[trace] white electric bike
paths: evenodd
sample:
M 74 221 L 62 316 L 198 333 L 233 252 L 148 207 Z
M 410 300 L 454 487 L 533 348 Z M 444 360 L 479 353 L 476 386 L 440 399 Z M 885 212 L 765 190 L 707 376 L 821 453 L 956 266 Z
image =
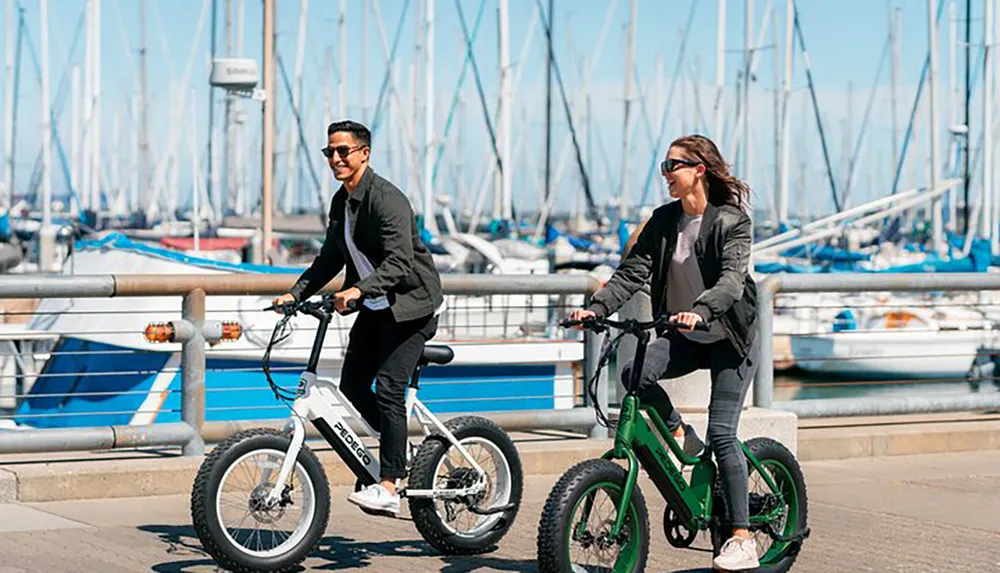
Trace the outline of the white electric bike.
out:
M 305 419 L 311 422 L 357 478 L 356 489 L 376 482 L 380 475 L 378 456 L 373 455 L 336 408 L 343 406 L 369 437 L 378 438 L 378 433 L 361 417 L 332 380 L 316 377 L 322 344 L 334 311 L 332 298 L 326 296 L 319 302 L 289 303 L 278 308 L 286 315 L 277 323 L 263 358 L 263 370 L 276 397 L 291 404 L 291 416 L 283 431 L 261 428 L 238 432 L 213 449 L 199 469 L 191 496 L 192 523 L 204 548 L 220 565 L 234 572 L 294 570 L 315 548 L 327 529 L 331 494 L 324 468 L 312 450 L 305 443 Z M 523 479 L 520 457 L 509 436 L 491 420 L 476 416 L 460 416 L 442 424 L 416 397 L 420 374 L 427 364 L 446 364 L 454 358 L 451 347 L 427 344 L 410 381 L 406 396 L 407 421 L 415 415 L 425 435 L 420 445 L 407 444 L 407 479 L 399 494 L 408 501 L 413 523 L 427 542 L 445 554 L 475 554 L 492 550 L 513 524 L 521 500 Z M 320 320 L 309 359 L 295 392 L 277 385 L 270 376 L 270 353 L 273 346 L 288 335 L 287 321 L 298 311 Z

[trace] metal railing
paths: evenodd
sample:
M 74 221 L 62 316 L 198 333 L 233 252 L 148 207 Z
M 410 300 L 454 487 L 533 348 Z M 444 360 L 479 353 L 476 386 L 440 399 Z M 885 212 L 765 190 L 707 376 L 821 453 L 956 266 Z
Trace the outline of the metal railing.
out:
M 231 311 L 248 312 L 221 305 L 219 297 L 261 296 L 261 302 L 288 290 L 296 276 L 220 275 L 112 275 L 61 277 L 0 277 L 0 298 L 74 299 L 77 306 L 30 313 L 39 321 L 62 315 L 109 315 L 111 311 L 85 307 L 86 300 L 128 297 L 161 303 L 144 309 L 158 320 L 183 320 L 198 328 L 175 352 L 159 352 L 176 360 L 157 369 L 172 380 L 179 373 L 179 388 L 137 389 L 120 387 L 84 393 L 75 387 L 34 398 L 58 400 L 65 398 L 98 399 L 103 394 L 150 396 L 161 421 L 136 422 L 141 416 L 122 423 L 0 431 L 0 453 L 110 449 L 149 446 L 181 446 L 185 455 L 201 455 L 206 441 L 215 442 L 242 428 L 254 426 L 281 427 L 285 406 L 275 401 L 272 406 L 232 406 L 227 398 L 238 393 L 271 391 L 262 381 L 257 363 L 246 369 L 228 367 L 231 372 L 249 372 L 237 386 L 206 388 L 206 378 L 217 371 L 207 370 L 208 354 L 226 357 L 226 346 L 207 346 L 200 327 L 213 319 L 232 320 Z M 1000 392 L 933 395 L 906 392 L 897 396 L 775 400 L 775 300 L 780 294 L 811 293 L 911 292 L 928 296 L 944 292 L 1000 291 L 1000 276 L 985 274 L 841 274 L 833 275 L 775 275 L 759 285 L 760 364 L 754 386 L 754 406 L 792 411 L 801 417 L 874 415 L 1000 409 Z M 482 314 L 480 321 L 463 325 L 462 319 L 442 315 L 436 340 L 456 340 L 487 345 L 500 340 L 562 341 L 583 339 L 583 381 L 593 376 L 601 338 L 589 332 L 568 335 L 557 328 L 555 319 L 568 310 L 585 305 L 600 283 L 588 275 L 443 275 L 444 289 L 455 309 Z M 0 398 L 27 398 L 26 383 L 72 375 L 78 380 L 151 373 L 133 365 L 132 371 L 108 372 L 94 366 L 90 361 L 117 354 L 135 355 L 135 363 L 156 350 L 89 348 L 65 349 L 51 346 L 59 336 L 104 334 L 140 338 L 143 334 L 140 328 L 103 329 L 85 328 L 79 332 L 47 331 L 24 344 L 26 334 L 15 328 L 1 333 L 0 340 L 8 358 L 17 361 L 17 376 L 0 375 Z M 501 406 L 504 400 L 535 398 L 528 389 L 523 396 L 458 399 L 465 412 L 480 411 L 509 430 L 554 429 L 583 430 L 593 437 L 607 437 L 607 428 L 599 425 L 582 392 L 576 386 L 568 395 L 546 395 L 546 399 L 568 398 L 573 407 L 544 410 L 518 410 Z M 38 365 L 59 354 L 76 354 L 89 371 L 40 371 Z M 438 403 L 443 420 L 462 414 L 455 410 L 456 398 L 425 399 L 433 410 Z M 17 415 L 26 420 L 88 415 L 52 410 Z M 315 327 L 304 322 L 298 345 L 284 348 L 307 352 Z M 604 411 L 609 411 L 608 376 L 598 384 L 597 402 Z M 792 336 L 831 335 L 829 322 L 819 325 L 815 332 L 798 332 Z M 466 384 L 462 381 L 424 379 L 422 387 Z M 243 333 L 265 343 L 271 328 Z M 274 365 L 296 378 L 301 364 Z M 173 308 L 154 297 L 180 297 L 182 304 Z M 476 400 L 493 400 L 490 413 L 481 411 Z M 346 338 L 347 325 L 335 322 L 331 328 Z M 848 338 L 862 333 L 846 330 L 831 334 Z M 325 287 L 328 292 L 340 288 L 339 279 Z M 259 411 L 274 408 L 274 418 Z M 935 301 L 936 306 L 965 304 Z M 988 379 L 996 381 L 1000 373 L 994 372 Z M 249 309 L 259 313 L 265 304 Z M 839 381 L 844 386 L 861 382 Z M 240 409 L 255 410 L 250 416 Z M 206 411 L 214 420 L 206 422 Z
M 778 295 L 813 293 L 919 293 L 925 300 L 871 305 L 891 312 L 890 308 L 913 309 L 921 307 L 966 307 L 971 310 L 975 305 L 965 302 L 948 302 L 937 295 L 1000 291 L 1000 276 L 981 273 L 899 274 L 773 274 L 758 286 L 759 335 L 761 339 L 759 368 L 754 384 L 754 406 L 793 411 L 801 418 L 881 415 L 990 410 L 1000 409 L 1000 392 L 984 393 L 975 392 L 930 394 L 906 391 L 895 395 L 838 397 L 775 401 L 775 301 Z M 824 355 L 818 350 L 804 356 L 794 355 L 795 361 L 868 361 L 872 363 L 893 361 L 898 365 L 907 361 L 922 362 L 961 358 L 946 349 L 934 349 L 921 355 L 910 348 L 907 352 L 883 353 L 859 343 L 872 333 L 894 337 L 912 336 L 918 341 L 925 341 L 920 337 L 939 337 L 950 332 L 933 328 L 917 331 L 901 328 L 887 328 L 883 330 L 854 330 L 850 328 L 834 328 L 828 316 L 826 321 L 817 321 L 817 327 L 806 332 L 790 333 L 789 338 L 819 340 L 830 346 L 820 347 L 831 352 L 836 341 L 854 343 L 857 353 L 844 356 Z M 889 375 L 876 379 L 827 380 L 816 382 L 817 386 L 843 385 L 899 386 L 916 387 L 928 382 L 975 385 L 984 380 L 997 380 L 998 372 L 988 376 L 949 377 L 936 380 L 896 379 Z M 1000 336 L 991 320 L 984 319 L 979 329 L 984 340 L 993 340 L 994 335 Z M 988 348 L 981 348 L 969 358 L 971 368 L 974 358 L 988 359 L 993 352 Z M 890 320 L 905 320 L 906 316 L 901 311 L 895 315 Z M 851 309 L 851 304 L 838 304 L 841 309 Z M 981 306 L 987 307 L 996 304 L 987 302 Z
M 0 277 L 0 298 L 75 299 L 78 308 L 56 308 L 30 314 L 38 321 L 78 312 L 87 327 L 74 332 L 47 331 L 42 338 L 116 336 L 142 338 L 141 328 L 93 329 L 89 317 L 111 312 L 85 306 L 86 299 L 152 297 L 164 306 L 162 297 L 181 297 L 181 309 L 151 307 L 144 310 L 158 321 L 180 320 L 191 326 L 177 352 L 158 352 L 162 355 L 180 355 L 179 363 L 161 365 L 156 371 L 171 380 L 180 373 L 179 402 L 167 386 L 146 390 L 120 389 L 82 394 L 74 387 L 60 393 L 31 396 L 37 399 L 98 398 L 103 394 L 152 396 L 153 411 L 179 421 L 128 423 L 76 427 L 16 429 L 0 432 L 0 453 L 111 449 L 147 446 L 181 446 L 185 455 L 202 455 L 205 441 L 215 442 L 241 427 L 280 426 L 282 419 L 241 419 L 240 406 L 226 406 L 224 392 L 270 392 L 256 362 L 244 385 L 226 388 L 206 388 L 206 353 L 225 357 L 225 343 L 208 347 L 202 329 L 208 319 L 233 320 L 228 308 L 205 305 L 215 297 L 274 296 L 286 292 L 298 277 L 290 275 L 213 274 L 209 275 L 94 275 L 27 277 Z M 442 275 L 443 285 L 450 307 L 441 318 L 436 339 L 487 344 L 500 340 L 537 338 L 541 341 L 567 341 L 566 335 L 554 326 L 557 313 L 584 305 L 601 284 L 592 276 L 581 275 Z M 141 355 L 157 351 L 137 349 L 124 350 L 96 347 L 90 349 L 14 348 L 7 356 L 19 359 L 15 400 L 27 397 L 22 385 L 27 377 L 34 381 L 70 376 L 75 378 L 151 375 L 135 366 L 123 371 L 103 371 L 93 364 L 100 358 L 122 353 L 139 365 Z M 581 393 L 574 391 L 570 395 L 538 397 L 547 399 L 568 398 L 574 407 L 549 411 L 542 417 L 535 411 L 521 411 L 500 407 L 485 414 L 509 430 L 560 428 L 586 431 L 593 437 L 607 437 L 607 429 L 597 424 L 593 410 L 581 403 Z M 45 359 L 60 353 L 77 355 L 93 371 L 51 372 L 25 367 L 26 361 Z M 583 340 L 583 374 L 588 380 L 595 370 L 600 338 L 588 332 L 567 340 Z M 292 342 L 308 353 L 316 326 L 303 322 L 301 335 Z M 19 414 L 21 420 L 87 415 L 47 411 L 39 414 Z M 597 401 L 606 411 L 608 399 L 607 382 L 603 379 Z M 243 334 L 267 342 L 271 330 L 262 328 Z M 324 292 L 334 292 L 342 286 L 340 276 L 325 287 Z M 463 325 L 455 316 L 481 315 L 479 320 Z M 433 411 L 437 401 L 446 411 L 449 399 L 425 400 Z M 274 365 L 273 369 L 299 372 L 301 365 Z M 346 338 L 347 327 L 335 321 L 330 330 L 339 328 L 341 338 Z M 282 416 L 287 407 L 274 401 L 275 418 Z M 206 423 L 206 411 L 223 419 Z M 426 379 L 421 387 L 448 383 Z M 444 421 L 460 413 L 439 414 Z M 462 399 L 460 406 L 475 403 L 475 399 Z M 171 399 L 172 411 L 163 405 Z M 328 344 L 338 336 L 327 336 Z M 260 376 L 260 384 L 249 376 Z M 512 400 L 498 396 L 494 401 Z

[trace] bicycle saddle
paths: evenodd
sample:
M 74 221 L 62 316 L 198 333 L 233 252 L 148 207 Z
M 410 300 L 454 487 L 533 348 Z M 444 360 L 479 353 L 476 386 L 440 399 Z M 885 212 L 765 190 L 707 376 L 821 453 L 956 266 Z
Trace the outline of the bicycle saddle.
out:
M 441 345 L 425 345 L 421 359 L 424 363 L 442 364 L 440 365 L 446 364 L 452 361 L 454 357 L 454 352 L 449 346 Z

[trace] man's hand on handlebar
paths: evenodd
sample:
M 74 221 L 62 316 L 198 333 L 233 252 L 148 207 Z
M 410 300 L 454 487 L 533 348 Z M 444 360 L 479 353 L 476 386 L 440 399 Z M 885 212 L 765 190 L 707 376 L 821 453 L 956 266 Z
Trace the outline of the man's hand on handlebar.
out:
M 701 316 L 695 313 L 689 312 L 682 312 L 676 314 L 671 317 L 671 322 L 676 323 L 679 331 L 688 332 L 693 331 L 702 320 Z
M 596 318 L 596 313 L 590 310 L 582 309 L 572 310 L 568 317 L 568 321 L 581 321 L 592 318 Z M 581 331 L 583 329 L 582 325 L 574 325 L 570 327 Z
M 356 287 L 352 287 L 334 294 L 334 305 L 335 309 L 338 313 L 343 314 L 356 309 L 362 295 L 362 292 Z
M 272 301 L 272 310 L 279 314 L 284 314 L 282 309 L 282 305 L 295 302 L 295 296 L 287 292 L 286 294 L 276 297 Z

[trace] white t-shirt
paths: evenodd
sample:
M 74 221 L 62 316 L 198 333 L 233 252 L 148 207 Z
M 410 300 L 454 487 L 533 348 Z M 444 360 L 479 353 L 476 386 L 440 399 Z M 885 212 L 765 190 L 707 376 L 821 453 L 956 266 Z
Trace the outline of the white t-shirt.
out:
M 706 290 L 694 249 L 700 231 L 702 220 L 702 215 L 693 216 L 683 213 L 678 226 L 678 236 L 667 278 L 667 311 L 671 313 L 690 312 L 697 298 Z M 711 326 L 709 332 L 699 331 L 681 333 L 693 342 L 711 343 L 727 339 L 720 322 L 716 321 Z
M 374 268 L 369 260 L 356 246 L 352 238 L 351 227 L 348 202 L 345 202 L 344 224 L 345 238 L 346 243 L 353 262 L 358 272 L 360 279 L 365 278 L 374 272 Z M 365 307 L 371 310 L 382 310 L 390 308 L 390 304 L 386 296 L 384 295 L 379 297 L 365 299 L 363 303 Z
M 345 202 L 344 226 L 345 230 L 345 241 L 354 264 L 358 272 L 360 279 L 364 279 L 374 271 L 374 267 L 366 256 L 358 249 L 353 241 L 351 230 L 349 214 L 349 202 Z M 383 296 L 364 300 L 363 305 L 371 310 L 382 310 L 390 308 L 390 304 L 387 297 Z M 447 306 L 444 300 L 434 312 L 434 316 L 440 315 Z

